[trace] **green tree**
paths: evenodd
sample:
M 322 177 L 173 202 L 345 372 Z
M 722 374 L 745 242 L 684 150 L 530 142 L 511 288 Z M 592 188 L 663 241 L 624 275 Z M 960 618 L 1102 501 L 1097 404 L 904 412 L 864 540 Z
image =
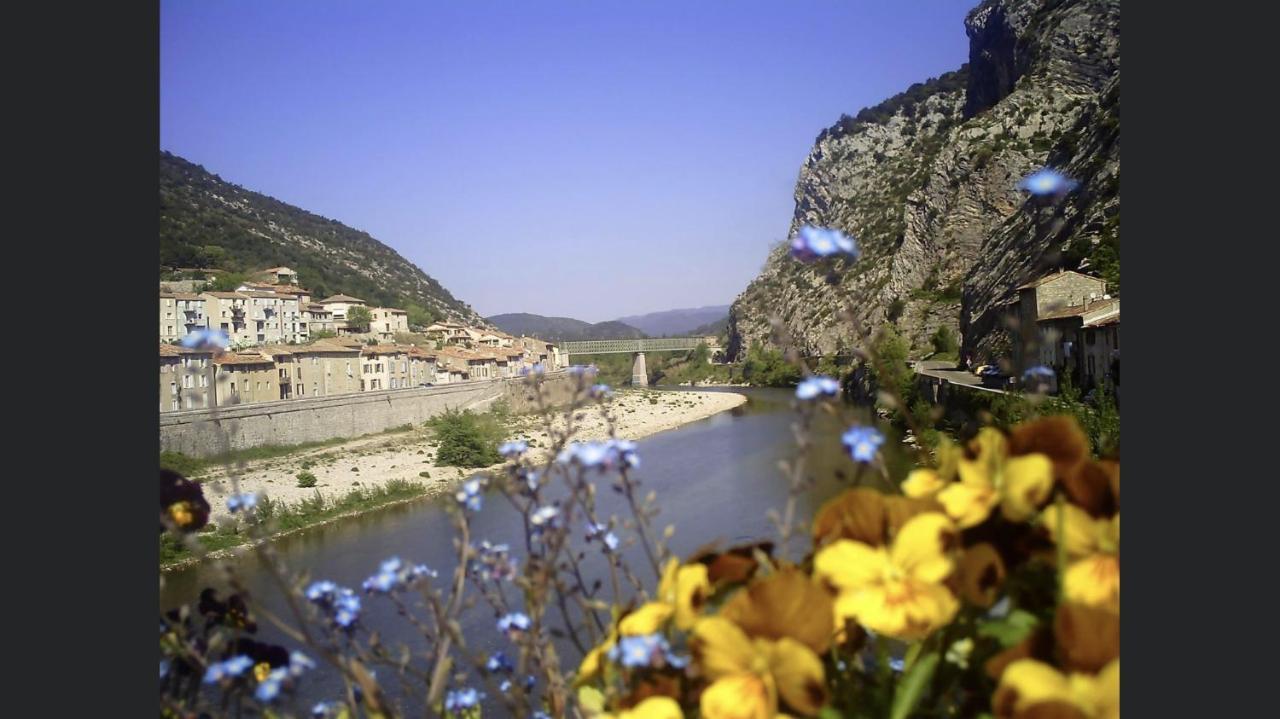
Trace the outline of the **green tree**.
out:
M 416 304 L 408 303 L 405 307 L 410 328 L 420 327 L 425 328 L 435 322 L 435 317 L 431 311 Z
M 366 307 L 356 305 L 349 308 L 347 312 L 346 321 L 349 326 L 362 332 L 368 331 L 372 320 L 372 316 L 370 310 Z
M 793 386 L 801 379 L 800 370 L 789 362 L 780 350 L 764 348 L 760 345 L 754 345 L 749 349 L 747 358 L 743 366 L 743 376 L 750 384 L 758 386 Z
M 951 355 L 956 353 L 959 349 L 958 342 L 954 334 L 948 326 L 944 325 L 939 327 L 932 337 L 931 340 L 933 347 L 935 353 L 941 355 Z

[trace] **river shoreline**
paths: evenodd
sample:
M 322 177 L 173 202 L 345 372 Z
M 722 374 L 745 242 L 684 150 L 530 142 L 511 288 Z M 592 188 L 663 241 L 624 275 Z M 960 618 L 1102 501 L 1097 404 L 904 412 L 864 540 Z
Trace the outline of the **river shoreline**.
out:
M 291 506 L 318 494 L 331 502 L 355 489 L 377 488 L 397 478 L 425 485 L 421 493 L 324 519 L 259 540 L 161 565 L 161 571 L 177 570 L 208 559 L 223 559 L 251 550 L 252 546 L 395 505 L 435 498 L 453 490 L 466 478 L 503 467 L 499 464 L 484 468 L 435 467 L 435 445 L 428 430 L 418 429 L 391 437 L 374 437 L 249 463 L 237 471 L 236 489 L 226 471 L 217 471 L 200 478 L 212 507 L 210 523 L 220 525 L 237 521 L 226 509 L 226 497 L 234 491 L 257 493 Z M 643 389 L 622 389 L 606 406 L 618 438 L 637 439 L 686 425 L 741 406 L 748 400 L 745 395 L 731 392 L 659 391 Z M 549 440 L 540 416 L 524 415 L 511 418 L 511 438 L 527 441 L 534 460 L 545 460 Z M 596 440 L 608 437 L 608 423 L 594 405 L 575 410 L 573 439 Z M 308 470 L 319 480 L 314 488 L 297 488 L 296 473 Z M 566 415 L 558 411 L 553 427 L 563 432 Z

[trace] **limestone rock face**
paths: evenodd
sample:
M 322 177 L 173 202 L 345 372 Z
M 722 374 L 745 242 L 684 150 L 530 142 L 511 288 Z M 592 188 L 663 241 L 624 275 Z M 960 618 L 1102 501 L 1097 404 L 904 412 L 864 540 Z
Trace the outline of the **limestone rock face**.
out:
M 929 352 L 929 337 L 944 325 L 961 332 L 964 347 L 985 356 L 1001 351 L 1001 306 L 1016 296 L 1015 287 L 1056 267 L 1099 271 L 1097 254 L 1118 248 L 1119 186 L 1119 0 L 986 0 L 969 13 L 964 26 L 971 43 L 970 62 L 958 70 L 930 80 L 822 131 L 800 170 L 789 237 L 805 224 L 839 228 L 858 238 L 862 258 L 804 265 L 789 257 L 785 242 L 773 247 L 760 274 L 735 301 L 730 311 L 730 354 L 740 356 L 751 343 L 777 345 L 774 321 L 793 347 L 806 354 L 828 354 L 863 345 L 881 324 L 893 321 L 920 355 Z M 1078 189 L 1056 204 L 1033 199 L 1016 189 L 1020 178 L 1048 164 L 1082 182 Z

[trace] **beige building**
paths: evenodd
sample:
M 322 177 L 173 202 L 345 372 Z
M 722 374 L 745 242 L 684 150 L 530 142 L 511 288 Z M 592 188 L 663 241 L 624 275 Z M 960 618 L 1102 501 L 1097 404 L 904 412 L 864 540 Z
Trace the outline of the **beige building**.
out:
M 409 388 L 408 348 L 394 345 L 370 345 L 363 348 L 360 355 L 362 391 L 374 391 Z
M 438 352 L 425 349 L 412 345 L 407 351 L 409 366 L 409 387 L 417 387 L 427 384 L 438 384 L 437 367 Z
M 456 323 L 446 322 L 436 322 L 426 328 L 425 333 L 430 337 L 440 342 L 444 345 L 453 345 L 464 346 L 472 342 L 472 335 L 465 326 Z
M 332 313 L 333 320 L 337 323 L 341 324 L 345 323 L 347 313 L 352 306 L 367 306 L 367 303 L 363 300 L 343 294 L 337 294 L 319 301 L 319 304 L 323 305 L 328 311 Z
M 256 325 L 249 322 L 249 297 L 239 292 L 210 291 L 201 295 L 206 301 L 207 326 L 211 329 L 220 329 L 226 332 L 232 345 L 237 347 L 256 344 Z
M 332 313 L 324 305 L 317 303 L 308 303 L 303 311 L 303 315 L 308 325 L 309 333 L 312 335 L 317 332 L 322 331 L 336 333 L 336 328 Z
M 189 293 L 160 292 L 159 297 L 159 339 L 163 342 L 170 342 L 180 340 L 196 329 L 206 327 L 206 301 L 202 296 Z
M 255 273 L 254 277 L 265 282 L 271 282 L 275 284 L 292 285 L 298 284 L 298 273 L 287 267 L 274 267 Z
M 161 342 L 160 347 L 159 392 L 159 411 L 164 412 L 188 409 L 208 408 L 211 395 L 211 379 L 213 375 L 212 352 L 179 347 Z
M 219 406 L 275 401 L 280 399 L 277 370 L 271 358 L 257 351 L 248 350 L 241 352 L 229 352 L 219 355 L 213 361 L 217 368 L 217 383 L 218 387 L 217 402 Z
M 370 332 L 376 335 L 385 341 L 392 341 L 398 333 L 409 333 L 407 311 L 399 309 L 382 307 L 375 307 L 370 310 L 371 317 Z

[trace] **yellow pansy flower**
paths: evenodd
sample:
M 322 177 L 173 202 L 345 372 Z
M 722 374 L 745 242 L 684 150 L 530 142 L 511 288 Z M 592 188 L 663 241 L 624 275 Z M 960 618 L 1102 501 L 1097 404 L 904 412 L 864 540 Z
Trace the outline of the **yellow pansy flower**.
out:
M 1119 513 L 1109 519 L 1095 519 L 1082 509 L 1072 504 L 1050 506 L 1042 516 L 1041 522 L 1056 542 L 1062 545 L 1071 561 L 1063 576 L 1064 592 L 1068 600 L 1089 606 L 1109 609 L 1118 612 L 1120 598 Z
M 640 702 L 629 710 L 624 710 L 616 714 L 600 714 L 601 719 L 683 719 L 683 713 L 678 702 L 668 696 L 652 696 Z
M 964 457 L 963 448 L 942 436 L 935 451 L 937 468 L 917 468 L 910 472 L 907 478 L 901 485 L 903 493 L 908 497 L 915 499 L 927 499 L 935 497 L 937 493 L 949 485 L 957 477 L 959 463 Z
M 575 684 L 580 684 L 593 677 L 600 671 L 602 661 L 607 653 L 617 644 L 618 636 L 616 628 L 612 628 L 606 639 L 586 654 L 580 664 L 576 675 Z
M 1013 456 L 1009 454 L 1009 444 L 1004 434 L 992 427 L 982 429 L 970 445 L 971 451 L 977 456 L 960 458 L 957 464 L 958 481 L 950 484 L 936 494 L 936 498 L 943 506 L 947 514 L 962 528 L 968 528 L 984 522 L 998 504 L 1005 518 L 1011 521 L 1026 521 L 1049 498 L 1053 485 L 1053 465 L 1048 456 L 1038 453 Z
M 826 702 L 825 674 L 820 658 L 805 645 L 788 637 L 777 640 L 751 638 L 733 622 L 720 615 L 699 620 L 693 628 L 693 650 L 704 673 L 713 682 L 700 696 L 701 716 L 711 719 L 770 718 L 777 713 L 779 697 L 795 711 L 808 716 L 816 714 Z
M 839 591 L 834 607 L 836 627 L 842 627 L 850 619 L 880 634 L 906 640 L 920 639 L 953 620 L 960 603 L 943 583 L 954 570 L 953 550 L 956 540 L 956 527 L 949 518 L 937 511 L 916 515 L 905 524 L 888 549 L 850 540 L 839 540 L 819 551 L 814 560 L 814 575 L 828 582 Z
M 1082 716 L 1088 719 L 1119 719 L 1120 697 L 1119 658 L 1111 662 L 1096 675 L 1077 673 L 1065 675 L 1052 666 L 1033 659 L 1021 659 L 1013 662 L 1005 670 L 992 700 L 993 711 L 1000 719 L 1045 714 L 1043 705 L 1051 704 L 1064 705 L 1074 710 L 1057 714 Z
M 829 648 L 833 635 L 833 599 L 828 590 L 795 566 L 786 566 L 765 577 L 754 580 L 746 587 L 734 594 L 722 607 L 720 615 L 734 622 L 750 636 L 773 640 L 789 637 L 803 643 L 820 656 Z

